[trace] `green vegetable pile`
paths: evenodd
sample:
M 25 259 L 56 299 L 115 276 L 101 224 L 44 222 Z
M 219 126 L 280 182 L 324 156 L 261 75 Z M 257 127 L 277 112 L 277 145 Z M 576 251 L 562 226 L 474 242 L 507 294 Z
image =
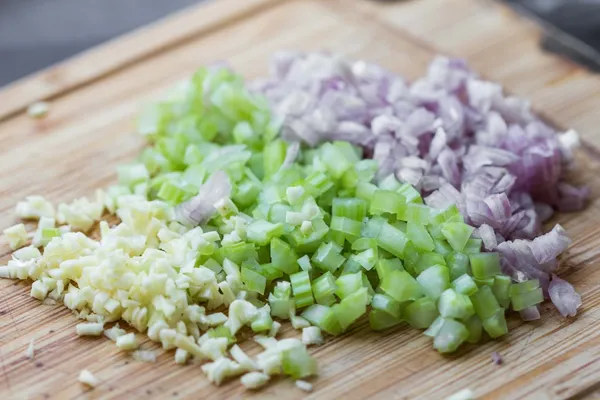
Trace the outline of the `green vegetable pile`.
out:
M 168 94 L 165 99 L 144 109 L 139 121 L 139 130 L 151 143 L 134 163 L 118 168 L 119 184 L 100 194 L 95 204 L 121 218 L 116 228 L 101 223 L 102 239 L 98 242 L 54 225 L 54 220 L 78 229 L 82 219 L 99 220 L 98 207 L 84 207 L 85 202 L 59 206 L 57 214 L 37 198 L 21 207 L 23 217 L 43 218 L 46 250 L 38 255 L 34 250 L 0 270 L 0 277 L 31 278 L 40 283 L 31 291 L 36 298 L 55 297 L 87 319 L 103 323 L 123 319 L 167 348 L 178 348 L 177 361 L 185 354 L 214 360 L 203 368 L 213 382 L 220 383 L 223 377 L 248 372 L 244 385 L 257 388 L 272 374 L 282 372 L 296 379 L 316 374 L 316 365 L 304 346 L 282 340 L 279 347 L 259 336 L 266 349 L 254 363 L 237 347 L 230 360 L 225 353 L 244 324 L 257 334 L 276 336 L 280 320 L 290 319 L 294 328 L 305 328 L 304 344 L 319 343 L 320 330 L 334 336 L 343 333 L 364 316 L 375 331 L 407 324 L 433 338 L 433 347 L 442 353 L 453 352 L 464 342 L 479 343 L 484 332 L 494 339 L 507 333 L 505 314 L 510 304 L 517 311 L 542 302 L 544 296 L 537 280 L 514 284 L 501 272 L 499 255 L 481 252 L 482 245 L 454 205 L 440 211 L 424 205 L 419 191 L 391 176 L 374 185 L 377 162 L 363 158 L 362 149 L 343 141 L 327 142 L 310 149 L 279 139 L 279 124 L 273 120 L 266 101 L 246 89 L 241 78 L 225 68 L 203 69 Z M 229 307 L 228 316 L 215 311 L 222 306 Z M 135 348 L 135 341 L 128 340 L 127 350 Z M 112 329 L 115 337 L 126 332 Z M 88 264 L 85 257 L 98 257 Z

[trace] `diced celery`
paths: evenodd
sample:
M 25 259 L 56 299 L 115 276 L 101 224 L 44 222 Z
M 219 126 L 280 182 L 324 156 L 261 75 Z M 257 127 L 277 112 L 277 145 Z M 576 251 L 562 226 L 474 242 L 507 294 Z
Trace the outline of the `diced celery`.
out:
M 418 248 L 425 251 L 430 251 L 434 250 L 435 246 L 434 242 L 424 225 L 420 225 L 412 222 L 407 222 L 407 236 L 410 241 Z
M 405 199 L 399 193 L 389 190 L 380 190 L 375 191 L 370 202 L 369 213 L 372 215 L 393 214 L 397 214 L 405 205 Z
M 421 225 L 428 225 L 430 222 L 430 209 L 427 205 L 412 203 L 408 203 L 404 209 L 403 213 L 398 215 L 398 219 L 405 221 L 410 222 Z
M 314 303 L 311 284 L 309 274 L 307 271 L 301 271 L 289 276 L 295 301 L 296 308 L 301 308 L 305 307 Z
M 352 323 L 366 313 L 366 307 L 368 303 L 368 293 L 367 288 L 364 287 L 346 297 L 338 304 L 333 306 L 333 310 L 342 330 L 346 330 Z
M 304 346 L 296 346 L 282 351 L 282 368 L 284 373 L 295 379 L 303 378 L 317 374 L 317 367 L 316 360 L 311 357 Z
M 378 246 L 399 258 L 402 258 L 404 251 L 404 249 L 408 241 L 407 237 L 403 232 L 398 229 L 387 223 L 383 223 L 377 237 Z
M 336 335 L 340 334 L 342 330 L 340 325 L 332 308 L 330 307 L 318 304 L 313 304 L 305 309 L 301 316 L 310 322 L 312 325 L 317 326 L 322 330 L 332 335 Z
M 395 270 L 396 271 L 391 271 L 382 278 L 380 286 L 384 292 L 399 302 L 403 302 L 411 300 L 416 300 L 424 295 L 422 288 L 419 284 L 408 272 Z
M 243 266 L 241 269 L 241 275 L 242 281 L 246 290 L 264 294 L 265 289 L 266 285 L 266 277 L 255 271 Z
M 358 221 L 362 222 L 366 215 L 367 207 L 367 203 L 363 199 L 355 198 L 334 198 L 332 204 L 332 216 L 337 217 L 343 217 L 352 219 Z
M 386 312 L 377 309 L 373 309 L 369 314 L 369 321 L 371 329 L 376 330 L 382 330 L 398 325 L 402 322 L 402 319 L 393 316 Z
M 406 203 L 413 203 L 422 204 L 423 202 L 419 192 L 411 185 L 407 183 L 403 183 L 396 191 L 396 192 L 402 195 L 405 199 Z
M 367 271 L 372 269 L 378 259 L 378 253 L 376 248 L 370 248 L 352 256 L 352 258 L 362 266 Z
M 427 297 L 424 297 L 413 302 L 407 305 L 403 313 L 403 317 L 413 328 L 422 329 L 428 328 L 439 315 L 435 301 Z
M 270 243 L 271 262 L 274 267 L 279 269 L 285 273 L 290 275 L 298 271 L 299 267 L 296 261 L 298 258 L 293 249 L 285 242 L 277 238 L 273 238 Z
M 396 301 L 389 296 L 385 294 L 375 294 L 371 301 L 371 307 L 375 310 L 385 312 L 398 319 L 401 318 L 401 304 Z
M 474 278 L 479 279 L 484 279 L 492 277 L 501 274 L 500 261 L 498 253 L 479 253 L 477 254 L 471 254 L 469 258 L 472 272 Z
M 436 301 L 449 286 L 449 272 L 447 267 L 439 265 L 435 265 L 428 268 L 419 275 L 416 279 L 419 283 L 425 294 L 427 296 Z
M 469 337 L 465 340 L 470 343 L 478 343 L 481 339 L 482 335 L 483 327 L 482 323 L 480 319 L 477 315 L 474 315 L 464 321 L 463 322 L 469 333 Z
M 520 311 L 524 309 L 538 304 L 544 301 L 544 297 L 543 292 L 541 288 L 537 288 L 526 292 L 512 294 L 511 301 L 512 307 L 514 311 Z
M 459 293 L 452 289 L 448 289 L 443 292 L 439 299 L 438 308 L 441 316 L 445 318 L 454 318 L 463 320 L 468 318 L 474 314 L 474 307 L 469 297 Z
M 499 308 L 496 312 L 487 318 L 482 320 L 482 324 L 484 329 L 488 334 L 492 338 L 496 338 L 504 335 L 508 333 L 507 321 L 506 323 L 504 308 Z
M 337 288 L 336 281 L 334 277 L 331 272 L 327 272 L 322 275 L 313 281 L 313 292 L 315 299 L 317 303 L 322 304 L 329 305 L 332 295 L 336 293 Z
M 415 267 L 415 272 L 420 273 L 434 265 L 440 265 L 445 266 L 446 262 L 443 256 L 440 254 L 432 252 L 425 252 L 420 255 L 417 263 Z
M 488 286 L 481 286 L 478 291 L 473 294 L 470 298 L 472 302 L 474 309 L 476 313 L 481 319 L 483 321 L 495 314 L 500 307 L 490 287 Z
M 362 286 L 362 272 L 356 272 L 358 273 L 342 275 L 337 279 L 335 283 L 337 288 L 335 294 L 341 299 L 345 298 L 359 290 Z
M 455 351 L 469 336 L 469 332 L 463 323 L 450 319 L 446 319 L 434 339 L 434 348 L 438 350 L 441 353 L 446 353 Z
M 462 253 L 458 252 L 454 252 L 446 257 L 447 264 L 449 268 L 450 272 L 450 279 L 454 280 L 461 276 L 470 272 L 469 267 L 469 257 Z
M 455 279 L 452 283 L 452 286 L 457 292 L 465 295 L 470 296 L 475 293 L 478 289 L 477 285 L 470 275 L 465 274 Z
M 475 239 L 473 238 L 468 240 L 462 252 L 466 254 L 474 254 L 479 253 L 481 252 L 482 240 L 480 239 Z
M 313 263 L 323 271 L 327 271 L 334 272 L 344 263 L 345 259 L 340 253 L 340 249 L 339 249 L 331 242 L 327 243 L 322 243 L 317 250 L 313 255 L 312 259 Z
M 508 308 L 510 302 L 510 298 L 511 278 L 505 275 L 498 275 L 494 278 L 494 282 L 491 287 L 494 294 L 499 304 L 503 308 Z
M 386 275 L 390 272 L 396 270 L 403 271 L 404 269 L 401 260 L 395 258 L 392 259 L 379 259 L 375 265 L 375 269 L 380 280 Z

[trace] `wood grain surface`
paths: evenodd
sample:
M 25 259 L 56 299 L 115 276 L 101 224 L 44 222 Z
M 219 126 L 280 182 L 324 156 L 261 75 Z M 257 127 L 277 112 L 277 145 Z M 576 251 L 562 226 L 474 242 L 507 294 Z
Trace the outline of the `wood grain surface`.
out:
M 430 340 L 414 329 L 405 328 L 379 333 L 371 332 L 364 320 L 347 333 L 311 350 L 320 362 L 320 376 L 313 380 L 315 390 L 307 397 L 318 399 L 441 399 L 463 388 L 471 388 L 480 399 L 554 399 L 593 396 L 600 377 L 600 202 L 596 200 L 600 191 L 600 113 L 600 79 L 559 58 L 539 52 L 537 44 L 538 30 L 498 5 L 474 0 L 427 0 L 391 3 L 341 0 L 222 0 L 188 10 L 21 81 L 0 92 L 0 229 L 15 223 L 14 204 L 26 195 L 43 194 L 53 201 L 67 201 L 115 181 L 115 165 L 133 159 L 145 143 L 132 132 L 132 121 L 140 103 L 153 97 L 206 62 L 225 60 L 249 78 L 266 73 L 268 56 L 277 49 L 330 50 L 376 62 L 411 79 L 421 75 L 435 53 L 442 52 L 466 58 L 481 74 L 505 84 L 509 91 L 532 99 L 534 107 L 557 125 L 575 127 L 586 141 L 578 156 L 579 167 L 570 174 L 574 183 L 588 182 L 594 199 L 585 211 L 556 217 L 575 240 L 563 259 L 562 274 L 574 284 L 584 299 L 579 317 L 565 320 L 548 304 L 543 305 L 543 319 L 529 324 L 510 318 L 510 334 L 500 340 L 463 348 L 458 354 L 445 358 L 432 349 Z M 290 380 L 280 379 L 257 393 L 245 392 L 236 379 L 217 388 L 208 382 L 197 365 L 176 366 L 171 352 L 162 352 L 155 364 L 136 362 L 104 338 L 84 339 L 75 336 L 76 318 L 61 305 L 45 305 L 29 297 L 29 283 L 0 280 L 0 399 L 155 399 L 302 398 L 308 395 L 294 387 Z M 29 119 L 22 109 L 37 99 L 51 99 L 52 107 L 48 118 L 40 122 Z M 86 390 L 76 381 L 80 369 L 87 368 L 103 382 L 95 390 Z M 23 353 L 32 338 L 36 344 L 35 360 L 27 360 Z M 493 365 L 490 355 L 497 350 L 506 362 L 501 366 Z M 1 263 L 9 258 L 8 245 L 0 238 Z M 259 349 L 248 340 L 241 346 L 254 355 Z M 283 336 L 296 335 L 287 325 Z M 157 348 L 148 341 L 142 348 Z

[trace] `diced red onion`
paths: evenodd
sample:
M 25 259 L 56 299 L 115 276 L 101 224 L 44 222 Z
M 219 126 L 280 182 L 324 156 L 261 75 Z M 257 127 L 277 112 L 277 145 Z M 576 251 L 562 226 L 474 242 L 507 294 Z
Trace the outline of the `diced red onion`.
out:
M 555 275 L 553 275 L 548 290 L 550 298 L 553 303 L 564 317 L 570 316 L 572 317 L 576 315 L 578 309 L 581 305 L 581 296 L 576 292 L 571 284 L 559 278 Z
M 231 184 L 228 175 L 223 171 L 216 171 L 199 189 L 198 195 L 187 201 L 178 205 L 175 210 L 177 220 L 186 225 L 195 226 L 211 218 L 216 211 L 214 204 L 226 197 L 229 197 L 231 193 Z
M 497 352 L 493 352 L 491 358 L 492 358 L 492 362 L 497 365 L 501 365 L 503 363 L 503 359 L 501 355 Z
M 520 315 L 523 321 L 531 321 L 540 319 L 541 317 L 538 306 L 534 305 L 526 308 L 520 311 L 519 312 Z

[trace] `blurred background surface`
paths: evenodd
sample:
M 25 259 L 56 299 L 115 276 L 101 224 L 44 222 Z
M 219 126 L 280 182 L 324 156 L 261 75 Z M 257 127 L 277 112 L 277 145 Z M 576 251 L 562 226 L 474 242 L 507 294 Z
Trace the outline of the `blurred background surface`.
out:
M 165 15 L 204 0 L 0 0 L 0 87 L 29 74 L 53 64 L 100 43 L 158 19 Z
M 89 48 L 188 6 L 207 0 L 0 0 L 0 87 L 31 73 L 44 68 Z M 542 42 L 545 49 L 559 53 L 595 70 L 600 70 L 600 0 L 501 0 L 540 23 L 549 33 Z

